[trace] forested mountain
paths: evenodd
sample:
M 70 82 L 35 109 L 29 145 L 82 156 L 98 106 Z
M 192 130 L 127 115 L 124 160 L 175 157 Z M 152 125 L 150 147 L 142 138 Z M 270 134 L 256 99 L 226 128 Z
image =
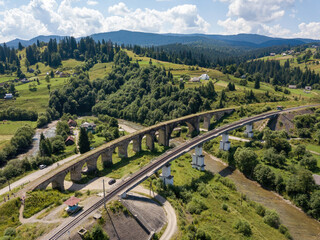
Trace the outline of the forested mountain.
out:
M 187 44 L 198 42 L 202 42 L 214 46 L 225 46 L 253 48 L 261 48 L 279 45 L 299 45 L 316 41 L 311 39 L 289 39 L 275 38 L 254 34 L 223 35 L 190 34 L 160 34 L 120 30 L 120 31 L 101 33 L 90 35 L 96 41 L 102 41 L 102 39 L 109 40 L 118 44 L 148 46 L 156 46 L 180 43 Z M 62 36 L 39 36 L 28 41 L 24 40 L 16 39 L 7 43 L 7 46 L 17 48 L 19 43 L 26 47 L 35 43 L 38 41 L 49 42 L 50 39 L 54 39 L 58 42 L 65 37 Z

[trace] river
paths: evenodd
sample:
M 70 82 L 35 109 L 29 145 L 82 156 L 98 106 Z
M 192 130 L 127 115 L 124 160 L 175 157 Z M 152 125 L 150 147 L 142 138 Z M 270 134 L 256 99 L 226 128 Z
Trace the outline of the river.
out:
M 264 189 L 257 183 L 246 178 L 240 171 L 229 168 L 226 163 L 223 162 L 219 159 L 205 152 L 205 159 L 206 169 L 214 173 L 218 173 L 223 176 L 231 179 L 235 184 L 239 192 L 245 194 L 250 199 L 267 207 L 268 208 L 276 210 L 280 214 L 281 223 L 288 227 L 290 233 L 295 240 L 320 240 L 320 223 L 306 215 L 305 213 L 296 207 L 289 201 L 284 199 L 279 195 L 273 192 Z M 142 129 L 143 127 L 129 121 L 119 120 L 119 125 L 124 129 L 129 132 Z M 179 144 L 178 140 L 173 140 L 172 142 Z

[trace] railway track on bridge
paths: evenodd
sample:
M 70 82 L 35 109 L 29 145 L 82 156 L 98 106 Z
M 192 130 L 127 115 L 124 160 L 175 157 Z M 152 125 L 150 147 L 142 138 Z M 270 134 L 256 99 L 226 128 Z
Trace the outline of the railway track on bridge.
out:
M 309 105 L 311 106 L 306 106 L 291 108 L 286 110 L 280 111 L 276 111 L 262 114 L 244 119 L 239 120 L 233 123 L 225 125 L 219 128 L 212 130 L 206 134 L 200 135 L 173 149 L 168 151 L 155 159 L 152 162 L 135 173 L 128 179 L 124 181 L 118 186 L 110 191 L 106 196 L 82 212 L 76 217 L 55 232 L 52 236 L 47 239 L 51 240 L 56 240 L 62 237 L 74 227 L 91 213 L 102 206 L 104 203 L 109 201 L 116 196 L 123 193 L 128 191 L 149 177 L 161 168 L 161 167 L 193 149 L 197 146 L 202 144 L 205 142 L 217 137 L 226 132 L 231 131 L 235 129 L 243 126 L 250 123 L 268 118 L 284 113 L 310 107 L 315 107 L 320 105 Z

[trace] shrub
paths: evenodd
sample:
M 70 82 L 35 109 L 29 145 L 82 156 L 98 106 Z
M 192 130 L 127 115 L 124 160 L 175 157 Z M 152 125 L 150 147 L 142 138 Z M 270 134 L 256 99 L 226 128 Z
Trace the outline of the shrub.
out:
M 16 235 L 16 231 L 15 228 L 11 227 L 10 227 L 6 229 L 4 233 L 5 236 L 15 236 Z
M 237 229 L 238 232 L 241 233 L 246 236 L 250 236 L 252 233 L 251 227 L 250 226 L 248 222 L 247 221 L 238 219 L 233 225 L 233 228 Z
M 224 203 L 222 205 L 222 209 L 225 211 L 229 210 L 228 209 L 228 205 Z
M 257 204 L 256 209 L 256 213 L 261 216 L 264 217 L 265 215 L 266 210 L 265 207 L 260 204 Z
M 194 197 L 193 199 L 192 197 L 191 203 L 190 201 L 187 205 L 187 211 L 188 211 L 192 214 L 199 214 L 203 211 L 207 209 L 208 209 L 208 208 L 203 201 Z
M 273 210 L 267 210 L 265 213 L 265 215 L 263 219 L 265 223 L 274 228 L 278 228 L 280 224 L 280 220 L 279 216 L 277 212 Z

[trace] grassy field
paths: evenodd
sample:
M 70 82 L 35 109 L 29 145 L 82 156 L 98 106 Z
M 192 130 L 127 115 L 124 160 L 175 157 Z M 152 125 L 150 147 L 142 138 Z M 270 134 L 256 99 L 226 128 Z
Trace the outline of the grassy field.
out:
M 205 232 L 212 239 L 266 239 L 267 235 L 269 240 L 287 239 L 279 231 L 264 223 L 263 218 L 256 213 L 257 204 L 247 199 L 235 190 L 234 184 L 228 179 L 222 177 L 218 174 L 214 176 L 208 172 L 201 172 L 192 168 L 190 163 L 191 159 L 191 155 L 185 155 L 172 162 L 172 173 L 176 187 L 185 189 L 177 199 L 173 193 L 169 198 L 170 203 L 174 206 L 178 217 L 179 232 L 173 237 L 176 239 L 186 239 L 193 236 L 195 240 L 198 233 Z M 240 220 L 247 222 L 251 228 L 252 234 L 246 236 L 241 233 L 234 227 L 235 223 Z M 192 204 L 198 207 L 193 211 Z
M 19 209 L 21 205 L 20 199 L 16 198 L 2 204 L 0 207 L 0 211 L 1 215 L 0 220 L 0 236 L 3 236 L 4 231 L 8 228 L 10 227 L 15 228 L 21 224 L 19 220 Z

